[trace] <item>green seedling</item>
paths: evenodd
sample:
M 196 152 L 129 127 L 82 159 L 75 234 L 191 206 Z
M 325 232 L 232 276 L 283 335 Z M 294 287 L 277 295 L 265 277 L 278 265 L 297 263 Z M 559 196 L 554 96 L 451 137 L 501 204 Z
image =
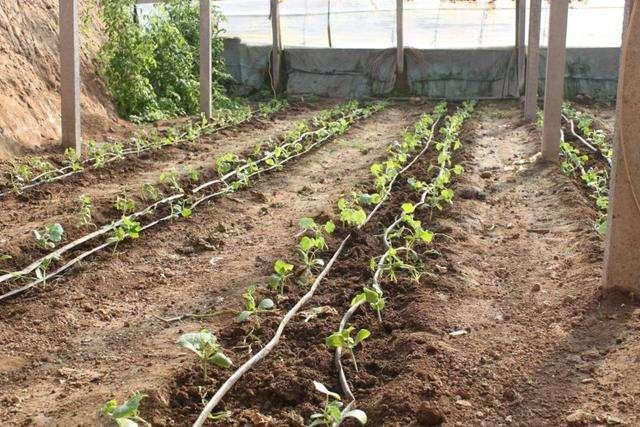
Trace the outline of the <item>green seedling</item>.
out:
M 180 183 L 179 176 L 176 171 L 167 171 L 169 172 L 164 172 L 160 174 L 159 181 L 161 183 L 167 185 L 176 192 L 183 193 L 184 191 Z
M 141 186 L 141 193 L 142 193 L 145 200 L 152 201 L 154 202 L 160 200 L 161 196 L 162 198 L 162 193 L 155 187 L 152 184 L 146 183 Z
M 55 166 L 51 163 L 45 160 L 40 157 L 32 157 L 29 162 L 31 169 L 40 175 L 43 181 L 48 181 L 52 176 L 56 170 Z
M 220 156 L 215 159 L 215 164 L 217 175 L 221 176 L 231 171 L 234 165 L 240 162 L 240 158 L 236 154 L 232 153 L 227 153 L 221 156 Z
M 101 168 L 105 166 L 106 162 L 107 148 L 106 144 L 101 144 L 103 145 L 98 144 L 94 141 L 89 141 L 87 145 L 88 157 L 92 160 L 94 168 Z
M 141 226 L 139 222 L 135 221 L 129 217 L 123 217 L 121 224 L 114 229 L 113 234 L 108 240 L 109 243 L 115 243 L 114 252 L 118 244 L 128 238 L 131 239 L 137 239 L 141 230 Z
M 53 262 L 58 260 L 61 258 L 57 256 L 50 256 L 43 259 L 35 271 L 36 277 L 39 280 L 46 286 L 47 274 L 50 267 Z
M 136 209 L 136 202 L 130 199 L 126 193 L 122 193 L 118 195 L 114 204 L 114 208 L 122 214 L 122 216 L 126 216 L 131 213 Z
M 84 168 L 79 155 L 74 148 L 67 148 L 65 151 L 65 164 L 70 167 L 73 172 L 81 172 Z
M 351 409 L 343 412 L 343 404 L 339 394 L 329 391 L 326 386 L 319 382 L 313 381 L 315 389 L 326 397 L 325 404 L 322 412 L 311 414 L 309 427 L 323 426 L 330 427 L 339 427 L 347 418 L 352 418 L 362 425 L 366 425 L 367 417 L 364 411 L 357 409 Z
M 372 334 L 368 329 L 360 329 L 355 337 L 350 337 L 355 328 L 351 326 L 340 331 L 335 332 L 325 339 L 325 344 L 330 348 L 341 348 L 350 354 L 355 370 L 358 371 L 358 368 L 353 348 L 362 342 Z
M 190 182 L 196 182 L 200 179 L 200 175 L 199 171 L 190 166 L 185 167 L 185 172 Z
M 258 304 L 254 296 L 257 289 L 256 285 L 251 285 L 242 296 L 245 300 L 245 308 L 239 313 L 235 319 L 238 324 L 249 320 L 252 316 L 256 316 L 261 313 L 271 310 L 276 306 L 271 299 L 267 298 L 262 299 Z
M 282 260 L 279 259 L 274 262 L 274 273 L 269 277 L 268 282 L 269 287 L 276 292 L 280 294 L 284 294 L 284 286 L 287 279 L 291 276 L 293 272 L 294 266 Z
M 185 219 L 190 217 L 192 214 L 192 208 L 189 201 L 185 199 L 181 199 L 179 202 L 171 204 L 172 218 L 176 219 L 181 218 Z
M 227 369 L 233 365 L 233 362 L 221 351 L 221 347 L 218 343 L 216 337 L 206 329 L 196 332 L 184 333 L 178 340 L 178 345 L 192 351 L 200 358 L 203 369 L 203 377 L 205 381 L 208 379 L 208 364 L 212 364 L 221 368 Z
M 62 226 L 58 223 L 46 225 L 43 230 L 33 230 L 32 233 L 37 243 L 41 248 L 46 249 L 52 249 L 56 247 L 58 243 L 60 243 L 64 234 L 64 230 Z
M 104 416 L 108 417 L 119 427 L 137 427 L 141 424 L 145 426 L 150 426 L 152 425 L 140 417 L 139 412 L 139 406 L 142 400 L 147 396 L 140 393 L 135 393 L 124 403 L 120 405 L 118 403 L 115 399 L 109 401 L 102 407 L 101 411 Z
M 92 203 L 90 197 L 82 194 L 78 200 L 78 209 L 77 216 L 78 218 L 77 227 L 80 228 L 88 226 L 95 226 L 92 220 Z
M 382 295 L 383 295 L 382 290 L 378 290 L 365 287 L 363 291 L 354 297 L 351 302 L 351 306 L 353 306 L 364 303 L 368 303 L 373 310 L 377 313 L 378 319 L 381 319 L 381 311 L 385 308 L 386 302 Z
M 367 216 L 364 210 L 353 201 L 349 201 L 343 197 L 338 200 L 338 208 L 340 212 L 340 220 L 344 223 L 350 226 L 354 227 L 358 227 L 362 225 L 365 221 Z

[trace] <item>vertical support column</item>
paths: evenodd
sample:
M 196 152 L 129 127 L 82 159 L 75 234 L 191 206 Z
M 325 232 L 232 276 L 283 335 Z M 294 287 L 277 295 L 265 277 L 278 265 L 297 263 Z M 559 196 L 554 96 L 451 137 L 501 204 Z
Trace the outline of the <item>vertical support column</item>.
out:
M 525 53 L 526 17 L 526 0 L 516 0 L 516 25 L 515 44 L 517 63 L 517 73 L 516 71 L 517 79 L 516 96 L 519 97 L 522 91 L 524 85 L 525 65 L 525 61 L 526 57 Z
M 199 22 L 200 44 L 199 48 L 200 58 L 200 65 L 199 69 L 200 77 L 200 112 L 204 114 L 206 118 L 212 117 L 212 37 L 211 14 L 211 0 L 200 0 L 200 11 Z
M 547 161 L 559 161 L 559 147 L 561 128 L 561 108 L 563 103 L 566 59 L 566 41 L 568 14 L 568 0 L 554 0 L 550 3 L 549 36 L 547 56 L 546 81 L 544 104 L 544 133 L 542 145 L 542 158 Z
M 524 107 L 524 119 L 527 121 L 532 121 L 536 119 L 539 80 L 540 46 L 541 5 L 541 0 L 530 0 L 529 32 L 528 37 L 526 72 L 525 100 Z
M 61 83 L 61 143 L 63 147 L 74 148 L 80 155 L 82 146 L 81 137 L 80 106 L 80 63 L 77 0 L 59 0 L 59 7 L 60 75 Z
M 640 295 L 640 209 L 640 141 L 638 137 L 640 133 L 640 69 L 640 52 L 637 48 L 640 44 L 640 7 L 636 1 L 631 10 L 627 34 L 623 45 L 620 72 L 620 79 L 617 102 L 618 108 L 618 124 L 612 166 L 609 209 L 608 216 L 608 230 L 605 249 L 604 289 L 619 289 Z
M 404 42 L 403 37 L 404 33 L 403 22 L 403 0 L 396 0 L 396 21 L 397 43 L 396 61 L 397 65 L 397 73 L 400 77 L 404 72 Z
M 626 30 L 629 24 L 630 16 L 633 4 L 634 4 L 635 0 L 625 0 L 624 11 L 623 20 L 622 35 L 623 41 L 626 31 Z
M 279 8 L 279 0 L 270 0 L 270 9 L 272 28 L 272 41 L 271 64 L 271 81 L 272 91 L 277 92 L 280 88 L 281 57 L 282 50 Z

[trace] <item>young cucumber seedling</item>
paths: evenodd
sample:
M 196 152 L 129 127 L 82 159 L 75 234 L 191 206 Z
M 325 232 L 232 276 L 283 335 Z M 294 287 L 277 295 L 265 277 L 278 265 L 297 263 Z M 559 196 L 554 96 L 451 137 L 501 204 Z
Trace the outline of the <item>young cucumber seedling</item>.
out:
M 124 403 L 120 405 L 118 403 L 115 399 L 109 401 L 103 406 L 101 411 L 103 415 L 109 418 L 119 427 L 137 427 L 141 424 L 145 426 L 150 426 L 152 425 L 139 416 L 139 406 L 142 400 L 147 396 L 140 393 L 135 393 Z
M 243 297 L 245 300 L 245 309 L 238 314 L 236 318 L 236 322 L 240 323 L 248 320 L 253 316 L 265 311 L 272 310 L 275 306 L 273 300 L 266 298 L 263 299 L 257 304 L 254 295 L 257 289 L 256 285 L 251 285 L 246 291 L 243 295 Z
M 362 342 L 372 334 L 368 329 L 360 329 L 355 338 L 350 336 L 355 328 L 351 326 L 340 331 L 335 332 L 325 339 L 325 343 L 330 348 L 341 348 L 350 353 L 356 372 L 358 368 L 353 348 Z
M 325 405 L 322 412 L 312 414 L 310 418 L 310 422 L 308 427 L 322 426 L 331 427 L 339 427 L 347 418 L 353 418 L 362 425 L 366 424 L 367 417 L 364 411 L 357 409 L 350 409 L 343 412 L 343 404 L 340 396 L 336 393 L 329 391 L 326 386 L 319 382 L 313 381 L 315 389 L 326 396 Z
M 46 249 L 52 249 L 56 247 L 58 243 L 60 243 L 64 234 L 64 230 L 62 226 L 58 223 L 46 225 L 43 230 L 33 230 L 32 233 L 36 242 L 41 248 Z
M 286 281 L 292 274 L 294 266 L 282 260 L 279 259 L 274 262 L 274 273 L 269 277 L 268 282 L 269 287 L 274 291 L 282 295 L 284 292 L 284 286 Z
M 183 334 L 178 340 L 178 345 L 192 351 L 200 358 L 203 369 L 203 377 L 205 381 L 208 379 L 208 364 L 210 363 L 221 368 L 230 368 L 234 363 L 222 352 L 215 336 L 209 330 L 204 329 L 198 332 L 192 332 Z

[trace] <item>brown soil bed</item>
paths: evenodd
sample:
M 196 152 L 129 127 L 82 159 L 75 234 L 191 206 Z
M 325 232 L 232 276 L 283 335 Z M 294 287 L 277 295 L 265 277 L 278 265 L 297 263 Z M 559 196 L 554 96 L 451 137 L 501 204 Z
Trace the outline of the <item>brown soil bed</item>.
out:
M 639 316 L 638 306 L 618 295 L 603 296 L 599 287 L 603 243 L 591 227 L 595 214 L 590 203 L 555 166 L 532 162 L 540 136 L 534 128 L 519 125 L 517 109 L 484 103 L 465 139 L 465 174 L 457 186 L 458 198 L 455 205 L 430 223 L 433 230 L 442 234 L 434 246 L 441 256 L 424 256 L 425 274 L 418 284 L 402 276 L 397 284 L 386 284 L 388 304 L 380 324 L 370 311 L 360 311 L 351 324 L 369 328 L 373 334 L 356 353 L 361 371 L 355 372 L 346 358 L 347 373 L 360 407 L 368 413 L 370 425 L 555 425 L 602 424 L 619 420 L 632 425 L 639 422 L 636 400 L 640 393 L 640 382 L 636 380 Z M 308 307 L 329 305 L 339 312 L 306 323 L 299 319 L 289 327 L 279 347 L 236 385 L 218 409 L 231 411 L 231 419 L 219 424 L 304 425 L 310 414 L 319 410 L 323 400 L 313 388 L 312 380 L 320 381 L 340 392 L 331 352 L 323 345 L 324 338 L 334 331 L 351 298 L 370 280 L 369 258 L 381 254 L 380 242 L 373 236 L 381 231 L 379 223 L 357 236 Z M 211 393 L 228 375 L 222 371 L 208 385 L 202 382 L 200 368 L 192 362 L 179 371 L 174 382 L 155 390 L 144 409 L 149 418 L 162 425 L 188 425 L 201 410 L 204 391 Z M 236 357 L 239 338 L 247 336 L 251 329 L 222 322 L 202 322 L 217 332 Z M 401 190 L 380 214 L 380 223 L 388 223 L 407 196 Z M 253 333 L 266 343 L 279 319 L 268 315 Z M 465 335 L 451 336 L 450 332 L 464 329 Z
M 200 139 L 196 141 L 162 149 L 109 164 L 101 169 L 91 169 L 65 180 L 46 184 L 19 195 L 10 194 L 2 198 L 3 214 L 0 220 L 0 253 L 13 256 L 11 262 L 5 264 L 4 268 L 17 267 L 26 263 L 38 256 L 43 256 L 46 252 L 37 247 L 31 235 L 32 230 L 42 228 L 45 224 L 60 223 L 65 228 L 65 240 L 69 241 L 81 237 L 95 229 L 90 226 L 78 227 L 78 199 L 83 195 L 90 197 L 92 208 L 92 220 L 98 227 L 107 224 L 121 217 L 121 213 L 113 207 L 118 195 L 125 194 L 140 208 L 150 203 L 142 199 L 140 189 L 143 184 L 151 184 L 165 191 L 158 182 L 160 174 L 174 170 L 182 174 L 187 167 L 197 170 L 210 170 L 217 156 L 229 152 L 245 155 L 257 142 L 276 138 L 299 121 L 308 119 L 321 109 L 330 105 L 325 103 L 317 105 L 295 104 L 285 111 L 277 114 L 270 120 L 255 119 L 247 123 Z
M 455 204 L 430 219 L 423 211 L 421 219 L 438 233 L 433 247 L 440 255 L 424 254 L 424 276 L 416 283 L 401 275 L 397 284 L 383 283 L 388 300 L 381 324 L 369 310 L 358 311 L 351 324 L 369 328 L 373 334 L 356 352 L 360 370 L 356 373 L 346 357 L 344 363 L 359 407 L 367 412 L 371 425 L 581 425 L 621 421 L 629 425 L 640 424 L 638 365 L 640 345 L 640 306 L 622 296 L 601 294 L 600 281 L 603 243 L 592 227 L 596 214 L 591 201 L 554 165 L 539 164 L 532 160 L 539 147 L 540 133 L 533 127 L 521 124 L 516 103 L 482 102 L 465 130 L 461 160 L 466 170 L 457 183 Z M 123 400 L 137 390 L 149 395 L 142 405 L 142 416 L 156 425 L 190 425 L 202 409 L 202 403 L 230 372 L 212 369 L 210 382 L 205 385 L 194 357 L 174 344 L 180 334 L 205 327 L 214 332 L 237 365 L 267 342 L 285 309 L 302 291 L 292 285 L 278 312 L 262 316 L 260 328 L 232 322 L 242 303 L 240 295 L 251 283 L 265 283 L 275 259 L 294 259 L 298 219 L 305 216 L 329 218 L 339 196 L 368 181 L 368 165 L 384 156 L 384 149 L 429 106 L 394 106 L 357 125 L 345 135 L 248 190 L 205 207 L 187 221 L 173 223 L 114 253 L 104 253 L 55 285 L 10 302 L 0 312 L 0 417 L 10 425 L 57 423 L 61 425 L 98 425 L 98 407 L 113 396 Z M 218 409 L 231 410 L 231 418 L 220 425 L 303 425 L 323 401 L 313 389 L 312 379 L 340 392 L 331 352 L 323 341 L 337 326 L 353 295 L 370 281 L 369 258 L 380 254 L 379 230 L 397 213 L 399 204 L 414 196 L 398 190 L 368 229 L 357 235 L 307 308 L 328 305 L 337 310 L 306 323 L 297 317 L 274 352 L 240 380 Z M 188 313 L 211 313 L 215 316 L 166 322 L 158 319 Z M 415 175 L 423 174 L 427 156 L 416 167 Z M 467 333 L 453 337 L 450 332 L 460 330 Z
M 47 287 L 9 302 L 0 313 L 1 366 L 6 367 L 0 373 L 1 418 L 17 424 L 32 421 L 39 415 L 70 425 L 96 425 L 98 408 L 109 398 L 137 390 L 159 388 L 173 380 L 173 372 L 192 359 L 174 344 L 181 331 L 197 328 L 200 322 L 196 319 L 168 324 L 157 317 L 206 311 L 211 308 L 235 310 L 241 303 L 240 295 L 249 284 L 269 274 L 275 258 L 285 258 L 294 251 L 293 235 L 297 232 L 297 222 L 302 216 L 328 214 L 340 195 L 351 190 L 368 177 L 370 164 L 384 156 L 384 148 L 398 138 L 429 107 L 403 106 L 392 107 L 352 126 L 350 131 L 287 166 L 285 171 L 272 174 L 247 190 L 205 206 L 186 221 L 175 222 L 151 232 L 137 241 L 120 246 L 116 253 L 105 252 L 74 270 L 73 274 Z M 222 314 L 213 321 L 224 321 L 230 314 Z

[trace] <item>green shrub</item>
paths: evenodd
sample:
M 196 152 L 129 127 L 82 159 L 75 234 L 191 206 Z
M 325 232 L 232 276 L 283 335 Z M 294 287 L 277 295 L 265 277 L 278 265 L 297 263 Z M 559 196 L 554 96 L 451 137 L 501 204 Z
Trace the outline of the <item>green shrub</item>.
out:
M 166 4 L 158 7 L 157 12 L 145 25 L 139 25 L 134 19 L 135 0 L 104 0 L 102 4 L 102 18 L 105 24 L 107 39 L 100 51 L 99 60 L 100 73 L 114 99 L 119 115 L 134 121 L 151 121 L 169 117 L 196 114 L 198 110 L 199 70 L 199 10 L 197 4 L 190 0 L 172 0 Z M 221 25 L 222 17 L 218 9 L 214 7 L 212 13 L 213 40 L 212 44 L 213 64 L 213 102 L 227 103 L 223 82 L 230 77 L 225 73 L 222 55 Z

